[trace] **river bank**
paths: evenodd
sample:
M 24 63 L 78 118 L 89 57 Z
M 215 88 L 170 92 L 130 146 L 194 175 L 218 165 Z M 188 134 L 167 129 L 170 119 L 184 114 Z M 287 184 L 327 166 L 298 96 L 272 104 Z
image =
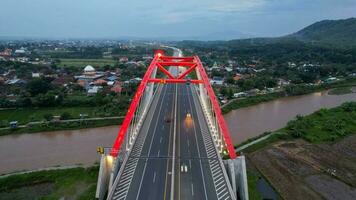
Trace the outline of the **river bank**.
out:
M 120 125 L 124 117 L 109 117 L 95 118 L 75 119 L 65 120 L 53 121 L 49 121 L 31 122 L 25 125 L 21 125 L 15 128 L 9 128 L 11 127 L 4 128 L 0 128 L 0 136 L 11 134 L 29 133 L 46 132 L 50 131 L 69 130 L 75 130 L 91 128 L 108 126 L 113 125 Z
M 327 110 L 323 109 L 305 117 L 299 117 L 295 120 L 289 122 L 285 128 L 279 130 L 267 139 L 247 147 L 243 151 L 249 163 L 253 166 L 248 169 L 252 171 L 256 169 L 261 173 L 281 196 L 285 199 L 356 199 L 356 160 L 356 102 L 351 103 L 346 103 L 341 106 Z M 250 187 L 256 188 L 256 184 Z
M 244 98 L 235 99 L 226 104 L 221 107 L 224 114 L 226 114 L 234 110 L 254 105 L 261 103 L 266 102 L 285 97 L 292 96 L 297 96 L 326 91 L 332 89 L 337 89 L 335 94 L 347 94 L 355 91 L 351 89 L 347 90 L 346 88 L 350 88 L 356 85 L 356 78 L 352 78 L 334 83 L 327 83 L 319 85 L 309 85 L 305 84 L 288 86 L 289 87 L 284 88 L 284 91 L 260 95 L 252 96 Z

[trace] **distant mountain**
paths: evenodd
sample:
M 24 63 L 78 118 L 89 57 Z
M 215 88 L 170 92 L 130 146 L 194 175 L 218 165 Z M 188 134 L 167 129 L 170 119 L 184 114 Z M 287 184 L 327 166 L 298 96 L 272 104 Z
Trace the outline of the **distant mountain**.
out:
M 231 46 L 256 46 L 270 44 L 290 44 L 294 45 L 298 44 L 310 44 L 318 46 L 330 46 L 344 48 L 352 48 L 356 46 L 356 18 L 348 18 L 350 19 L 334 20 L 324 20 L 313 24 L 295 33 L 288 35 L 280 37 L 268 38 L 259 38 L 239 39 L 227 41 L 227 44 Z
M 356 45 L 356 18 L 348 18 L 350 19 L 334 20 L 324 20 L 313 24 L 297 32 L 287 36 L 286 37 L 295 39 L 300 41 L 307 42 L 319 43 L 323 44 L 342 45 Z

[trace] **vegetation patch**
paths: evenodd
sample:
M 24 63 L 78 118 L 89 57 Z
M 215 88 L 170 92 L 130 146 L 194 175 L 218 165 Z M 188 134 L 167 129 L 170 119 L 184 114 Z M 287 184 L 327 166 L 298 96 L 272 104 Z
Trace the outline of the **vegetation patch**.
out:
M 263 198 L 257 189 L 257 185 L 259 178 L 257 174 L 253 171 L 251 170 L 247 170 L 248 189 L 249 199 L 252 200 L 259 200 Z
M 352 88 L 350 87 L 343 87 L 341 88 L 336 88 L 329 91 L 328 94 L 333 95 L 340 95 L 352 93 Z
M 330 109 L 322 109 L 316 112 L 311 115 L 305 117 L 297 116 L 295 120 L 288 122 L 287 126 L 284 130 L 289 134 L 295 138 L 302 138 L 309 142 L 314 143 L 329 142 L 333 142 L 340 139 L 352 134 L 356 133 L 356 102 L 349 102 L 345 103 L 338 107 Z
M 80 168 L 34 172 L 25 174 L 15 175 L 3 178 L 0 178 L 0 191 L 1 199 L 77 199 L 95 199 L 95 192 L 98 173 L 98 167 L 93 167 L 89 168 Z
M 81 113 L 82 114 L 86 114 L 89 118 L 90 117 L 94 116 L 94 109 L 96 108 L 90 107 L 50 107 L 46 108 L 21 108 L 4 110 L 0 110 L 0 121 L 2 121 L 2 125 L 7 126 L 8 126 L 8 122 L 13 121 L 17 121 L 21 124 L 25 124 L 29 122 L 36 121 L 41 121 L 45 119 L 45 117 L 44 119 L 45 114 L 50 114 L 53 116 L 60 116 L 65 113 L 68 113 L 71 117 L 69 118 L 79 118 Z
M 118 119 L 113 119 L 93 120 L 81 121 L 59 122 L 49 122 L 41 124 L 37 124 L 23 128 L 8 129 L 4 129 L 0 130 L 0 136 L 5 135 L 12 134 L 27 133 L 31 133 L 49 131 L 69 130 L 73 130 L 98 127 L 113 125 L 117 125 L 122 123 L 122 118 Z

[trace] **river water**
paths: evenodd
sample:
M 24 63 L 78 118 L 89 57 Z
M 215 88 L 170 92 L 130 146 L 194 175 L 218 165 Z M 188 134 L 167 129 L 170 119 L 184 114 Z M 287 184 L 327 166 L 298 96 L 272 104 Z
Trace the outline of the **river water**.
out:
M 281 98 L 279 99 L 249 107 L 247 107 L 232 111 L 224 116 L 229 128 L 233 144 L 240 143 L 250 138 L 255 137 L 264 132 L 276 130 L 285 126 L 287 122 L 295 118 L 296 115 L 307 115 L 312 113 L 321 108 L 326 108 L 335 107 L 342 104 L 343 102 L 352 101 L 356 101 L 356 93 L 354 93 L 343 95 L 328 95 L 327 91 L 305 95 Z
M 0 137 L 0 174 L 3 174 L 17 171 L 28 170 L 57 166 L 81 164 L 85 166 L 91 165 L 99 160 L 99 156 L 96 152 L 97 146 L 111 146 L 119 129 L 119 126 L 109 126 L 106 127 L 76 130 L 70 130 L 29 134 L 8 135 Z M 344 95 L 329 95 L 325 92 L 321 92 L 295 97 L 288 97 L 233 111 L 224 116 L 230 130 L 233 143 L 239 143 L 256 136 L 264 132 L 278 129 L 286 125 L 287 122 L 292 119 L 298 114 L 304 115 L 309 114 L 323 107 L 334 107 L 348 101 L 356 101 L 356 93 Z

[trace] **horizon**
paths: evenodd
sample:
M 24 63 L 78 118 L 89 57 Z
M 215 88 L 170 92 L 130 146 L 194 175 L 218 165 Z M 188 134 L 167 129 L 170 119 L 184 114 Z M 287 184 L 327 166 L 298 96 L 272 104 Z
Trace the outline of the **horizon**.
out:
M 192 2 L 188 1 L 178 4 L 171 1 L 156 0 L 152 2 L 127 2 L 111 0 L 100 1 L 94 0 L 85 1 L 79 0 L 74 2 L 67 0 L 55 2 L 48 2 L 44 0 L 36 0 L 29 2 L 25 0 L 4 0 L 0 9 L 0 37 L 41 39 L 102 39 L 153 40 L 224 40 L 266 37 L 277 37 L 293 33 L 316 22 L 329 19 L 330 20 L 343 19 L 355 17 L 356 2 L 349 0 L 343 0 L 336 5 L 332 0 L 318 0 L 314 2 L 293 0 L 282 2 L 275 0 L 224 0 L 217 3 L 211 0 L 206 1 L 196 0 Z M 161 5 L 158 9 L 156 5 Z M 330 8 L 334 12 L 329 12 Z

